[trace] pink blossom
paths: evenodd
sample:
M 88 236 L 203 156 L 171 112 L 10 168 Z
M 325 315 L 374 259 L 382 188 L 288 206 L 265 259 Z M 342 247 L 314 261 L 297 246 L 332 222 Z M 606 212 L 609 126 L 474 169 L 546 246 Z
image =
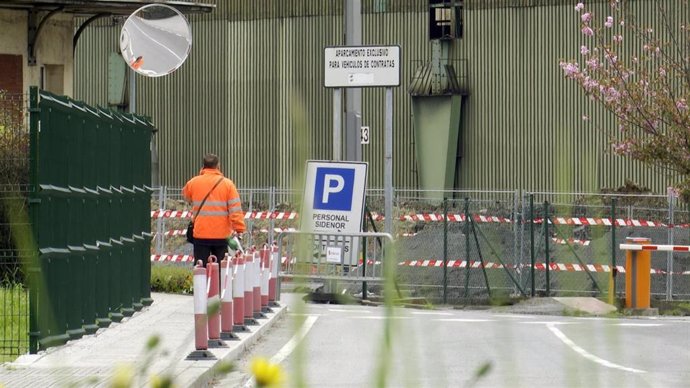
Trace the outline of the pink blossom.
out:
M 582 22 L 587 23 L 591 20 L 591 13 L 587 12 L 583 14 L 582 13 L 581 18 Z
M 623 38 L 623 36 L 621 35 L 614 35 L 612 39 L 613 39 L 614 42 L 618 43 L 622 42 Z
M 666 70 L 662 67 L 660 67 L 659 70 L 659 74 L 661 77 L 665 77 L 666 75 Z
M 597 58 L 596 57 L 586 61 L 586 64 L 590 69 L 595 70 L 599 67 L 599 63 Z
M 621 25 L 619 26 L 624 26 L 625 24 L 624 20 L 621 20 L 619 24 Z
M 653 32 L 653 29 L 651 28 L 647 28 L 646 32 L 650 34 L 654 33 Z
M 575 78 L 579 73 L 579 66 L 577 63 L 565 62 L 561 61 L 559 65 L 564 72 L 566 77 L 571 78 Z
M 606 55 L 606 59 L 607 59 L 609 63 L 614 64 L 617 62 L 617 56 L 607 53 Z
M 590 52 L 588 48 L 588 47 L 583 45 L 580 49 L 580 53 L 583 55 L 588 55 Z
M 680 111 L 684 111 L 688 110 L 688 106 L 685 99 L 684 98 L 680 98 L 677 102 L 676 100 L 676 108 Z
M 586 115 L 582 115 L 582 120 L 584 121 L 588 121 L 589 119 L 590 118 Z
M 583 88 L 589 92 L 599 87 L 599 85 L 598 81 L 589 77 L 585 77 L 585 78 L 582 83 Z
M 584 8 L 584 4 L 580 2 L 576 4 L 575 9 L 578 13 L 579 12 Z
M 616 154 L 621 155 L 628 155 L 632 152 L 631 145 L 628 141 L 622 141 L 624 142 L 617 143 L 613 143 L 612 145 L 612 149 Z
M 586 36 L 593 36 L 594 34 L 594 32 L 590 27 L 586 26 L 582 28 L 581 32 Z
M 614 20 L 612 16 L 608 16 L 606 22 L 604 24 L 607 28 L 611 28 L 613 25 Z
M 667 187 L 667 195 L 677 198 L 679 197 L 681 190 L 672 186 L 668 186 L 670 187 Z

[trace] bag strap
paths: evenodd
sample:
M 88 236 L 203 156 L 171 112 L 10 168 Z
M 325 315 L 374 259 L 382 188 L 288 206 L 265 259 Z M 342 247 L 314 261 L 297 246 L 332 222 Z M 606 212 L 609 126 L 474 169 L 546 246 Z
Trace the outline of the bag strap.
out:
M 210 190 L 203 199 L 196 213 L 192 219 L 192 223 L 197 218 L 201 210 L 201 209 L 212 192 L 220 183 L 220 182 L 225 178 L 221 176 L 220 178 Z

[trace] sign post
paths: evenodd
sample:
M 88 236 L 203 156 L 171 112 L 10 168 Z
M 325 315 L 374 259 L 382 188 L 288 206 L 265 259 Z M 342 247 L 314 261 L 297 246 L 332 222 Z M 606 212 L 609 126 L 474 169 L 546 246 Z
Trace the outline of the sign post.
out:
M 360 232 L 363 216 L 367 169 L 367 163 L 361 162 L 337 162 L 307 161 L 306 177 L 302 215 L 300 219 L 300 229 L 319 234 L 341 234 L 345 235 Z M 346 241 L 333 241 L 327 238 L 315 241 L 318 254 L 326 256 L 327 262 L 340 262 L 339 258 L 343 257 L 343 264 L 357 265 L 358 261 L 357 250 L 358 239 L 350 239 Z
M 340 122 L 341 100 L 341 88 L 386 87 L 385 130 L 384 174 L 385 208 L 385 231 L 392 234 L 392 198 L 393 194 L 392 179 L 392 154 L 393 104 L 392 87 L 400 86 L 400 46 L 339 46 L 337 47 L 326 47 L 324 53 L 324 85 L 328 88 L 334 88 L 334 126 L 333 130 L 334 142 L 333 160 L 340 160 L 340 143 L 341 131 Z M 364 138 L 360 132 L 360 139 Z

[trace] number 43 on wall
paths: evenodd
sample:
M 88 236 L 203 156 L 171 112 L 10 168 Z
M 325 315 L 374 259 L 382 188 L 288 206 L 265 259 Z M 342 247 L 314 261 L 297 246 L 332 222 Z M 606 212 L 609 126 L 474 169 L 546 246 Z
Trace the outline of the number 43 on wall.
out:
M 370 128 L 367 126 L 362 126 L 361 129 L 361 144 L 369 144 L 370 138 Z

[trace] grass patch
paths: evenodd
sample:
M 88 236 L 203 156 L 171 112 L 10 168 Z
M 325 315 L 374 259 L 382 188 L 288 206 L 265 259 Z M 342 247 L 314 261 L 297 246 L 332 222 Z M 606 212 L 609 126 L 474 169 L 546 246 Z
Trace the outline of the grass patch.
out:
M 155 292 L 186 294 L 193 294 L 193 275 L 192 268 L 188 266 L 183 267 L 171 265 L 153 265 L 151 269 L 151 290 Z
M 28 352 L 29 340 L 29 317 L 28 294 L 26 289 L 21 285 L 6 285 L 0 288 L 0 362 L 4 362 L 13 361 L 17 357 Z

